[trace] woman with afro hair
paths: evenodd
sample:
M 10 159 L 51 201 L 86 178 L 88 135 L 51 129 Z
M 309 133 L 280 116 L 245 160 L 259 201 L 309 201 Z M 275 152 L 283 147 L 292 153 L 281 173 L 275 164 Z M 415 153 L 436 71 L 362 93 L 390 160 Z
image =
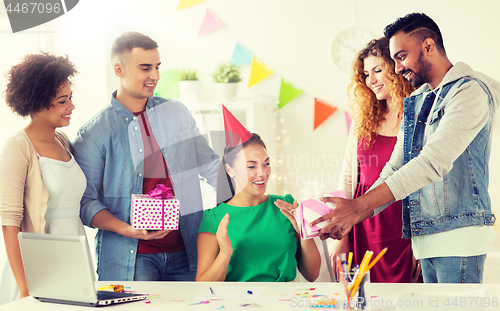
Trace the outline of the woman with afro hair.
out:
M 373 39 L 356 55 L 351 72 L 351 83 L 348 88 L 349 101 L 353 114 L 353 123 L 350 131 L 340 179 L 340 188 L 345 192 L 347 199 L 357 198 L 365 193 L 378 178 L 384 166 L 392 154 L 403 115 L 403 101 L 413 90 L 408 81 L 402 76 L 395 73 L 394 62 L 390 56 L 388 38 Z M 401 200 L 393 203 L 381 213 L 354 226 L 346 237 L 336 244 L 332 254 L 336 258 L 337 254 L 353 252 L 353 266 L 360 263 L 367 250 L 372 251 L 377 254 L 388 246 L 387 252 L 371 270 L 370 281 L 390 283 L 401 282 L 408 283 L 412 281 L 412 276 L 418 277 L 420 271 L 412 255 L 410 239 L 402 239 L 402 207 Z
M 72 235 L 85 235 L 79 215 L 81 198 L 86 187 L 86 178 L 70 152 L 70 144 L 66 135 L 55 129 L 69 125 L 74 106 L 72 100 L 72 93 L 69 78 L 73 77 L 77 72 L 73 64 L 65 57 L 44 53 L 27 55 L 19 64 L 12 67 L 7 73 L 7 84 L 4 94 L 7 105 L 19 116 L 30 118 L 30 123 L 22 130 L 6 141 L 0 159 L 0 217 L 8 261 L 5 267 L 0 288 L 0 303 L 5 303 L 29 295 L 24 272 L 17 235 L 20 232 L 27 232 Z

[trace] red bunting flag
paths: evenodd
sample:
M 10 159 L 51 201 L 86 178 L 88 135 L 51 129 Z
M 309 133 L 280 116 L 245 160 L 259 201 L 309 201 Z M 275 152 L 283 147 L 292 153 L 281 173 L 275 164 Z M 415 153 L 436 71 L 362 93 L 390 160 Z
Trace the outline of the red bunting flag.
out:
M 315 98 L 315 102 L 314 121 L 314 130 L 320 125 L 335 112 L 338 108 L 329 104 L 326 102 L 320 99 Z

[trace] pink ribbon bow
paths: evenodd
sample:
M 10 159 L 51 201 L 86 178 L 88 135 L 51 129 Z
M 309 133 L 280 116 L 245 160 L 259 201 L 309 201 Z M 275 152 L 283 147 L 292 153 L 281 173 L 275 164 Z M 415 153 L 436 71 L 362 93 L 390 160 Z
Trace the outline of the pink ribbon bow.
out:
M 152 190 L 147 194 L 151 197 L 158 200 L 163 199 L 170 199 L 172 196 L 172 192 L 170 187 L 166 187 L 165 185 L 161 184 L 157 184 L 155 189 Z

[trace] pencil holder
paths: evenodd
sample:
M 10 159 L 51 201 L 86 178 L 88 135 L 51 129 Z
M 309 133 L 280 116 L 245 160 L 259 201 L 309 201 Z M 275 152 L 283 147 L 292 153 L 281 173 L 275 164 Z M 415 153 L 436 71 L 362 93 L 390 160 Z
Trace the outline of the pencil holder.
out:
M 352 272 L 339 272 L 339 284 L 342 288 L 341 293 L 342 298 L 341 301 L 342 305 L 342 309 L 348 310 L 349 304 L 352 310 L 366 310 L 369 305 L 368 301 L 370 289 L 370 271 L 367 271 L 364 275 L 360 275 L 360 273 Z

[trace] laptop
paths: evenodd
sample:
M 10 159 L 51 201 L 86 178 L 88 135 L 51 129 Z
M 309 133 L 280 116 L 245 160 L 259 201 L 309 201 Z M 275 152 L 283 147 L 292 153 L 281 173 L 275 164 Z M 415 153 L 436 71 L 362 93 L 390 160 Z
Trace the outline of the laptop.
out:
M 142 300 L 147 298 L 147 294 L 121 293 L 117 292 L 97 291 L 95 287 L 95 279 L 91 257 L 86 236 L 68 236 L 20 232 L 18 236 L 21 250 L 28 290 L 31 296 L 43 302 L 47 302 L 87 306 L 103 306 L 120 303 Z

